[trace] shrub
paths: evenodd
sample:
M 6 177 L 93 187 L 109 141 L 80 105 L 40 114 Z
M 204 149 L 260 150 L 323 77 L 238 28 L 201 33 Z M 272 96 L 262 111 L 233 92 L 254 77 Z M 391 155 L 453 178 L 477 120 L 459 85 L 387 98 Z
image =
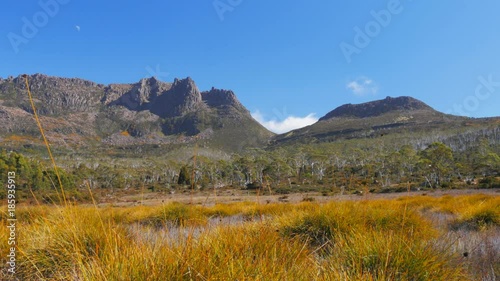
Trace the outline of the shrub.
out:
M 488 178 L 484 178 L 479 181 L 479 187 L 482 188 L 486 189 L 493 188 L 500 188 L 500 178 L 492 177 L 486 177 Z

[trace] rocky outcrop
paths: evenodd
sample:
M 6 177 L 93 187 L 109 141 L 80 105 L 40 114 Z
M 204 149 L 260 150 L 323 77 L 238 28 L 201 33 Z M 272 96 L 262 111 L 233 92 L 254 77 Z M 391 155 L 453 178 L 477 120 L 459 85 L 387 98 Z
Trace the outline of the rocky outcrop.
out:
M 209 91 L 202 92 L 202 99 L 208 106 L 213 107 L 218 107 L 231 106 L 235 108 L 242 109 L 243 107 L 236 97 L 233 91 L 213 88 Z
M 112 106 L 123 106 L 131 110 L 149 110 L 152 104 L 156 101 L 157 97 L 170 89 L 172 85 L 171 83 L 167 83 L 160 81 L 154 77 L 141 79 L 138 83 L 132 84 L 111 84 L 105 88 L 105 95 L 102 101 L 105 105 Z
M 62 115 L 80 112 L 93 112 L 98 111 L 100 107 L 112 107 L 116 106 L 123 107 L 133 111 L 149 111 L 163 118 L 178 117 L 203 108 L 230 106 L 240 110 L 246 110 L 237 99 L 233 91 L 214 89 L 201 93 L 193 80 L 189 77 L 182 79 L 175 79 L 173 83 L 163 82 L 154 77 L 142 79 L 138 82 L 133 84 L 118 84 L 102 85 L 90 81 L 74 78 L 66 78 L 54 77 L 41 74 L 29 75 L 29 82 L 40 115 Z M 8 103 L 10 106 L 19 107 L 31 113 L 24 78 L 20 76 L 15 78 L 0 79 L 0 101 Z
M 34 97 L 35 103 L 39 113 L 48 116 L 57 116 L 66 114 L 68 112 L 74 113 L 79 112 L 91 112 L 97 110 L 100 104 L 100 99 L 103 92 L 104 86 L 85 80 L 74 78 L 63 78 L 53 77 L 41 74 L 37 74 L 29 76 L 30 88 L 32 91 L 37 93 Z M 31 107 L 29 104 L 28 96 L 24 78 L 20 76 L 3 80 L 0 84 L 0 99 L 5 101 L 4 105 L 7 105 L 21 108 L 28 112 L 32 111 Z
M 162 117 L 171 117 L 182 116 L 199 109 L 203 106 L 201 94 L 194 82 L 190 77 L 181 80 L 175 79 L 170 89 L 159 96 L 151 106 L 150 111 Z

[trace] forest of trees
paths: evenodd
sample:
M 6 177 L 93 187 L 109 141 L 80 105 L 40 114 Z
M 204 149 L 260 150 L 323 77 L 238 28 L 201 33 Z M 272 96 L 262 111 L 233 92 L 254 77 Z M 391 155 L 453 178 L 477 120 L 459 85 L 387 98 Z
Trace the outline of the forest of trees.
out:
M 84 201 L 89 199 L 88 189 L 97 189 L 112 193 L 122 190 L 133 190 L 146 189 L 165 192 L 176 190 L 226 188 L 271 190 L 276 193 L 287 193 L 308 191 L 339 192 L 353 192 L 361 190 L 369 190 L 373 192 L 390 192 L 406 190 L 409 184 L 412 189 L 437 188 L 491 188 L 500 187 L 499 173 L 500 168 L 499 145 L 494 141 L 480 137 L 474 144 L 463 148 L 438 142 L 434 142 L 420 149 L 410 144 L 391 146 L 382 144 L 376 145 L 360 142 L 328 143 L 309 145 L 296 145 L 269 150 L 253 149 L 241 154 L 234 154 L 230 158 L 216 160 L 201 156 L 194 156 L 190 161 L 178 162 L 156 159 L 151 159 L 146 166 L 111 165 L 104 163 L 83 163 L 58 169 L 65 189 L 71 198 Z M 30 198 L 32 192 L 47 202 L 53 200 L 59 185 L 53 169 L 49 163 L 12 152 L 0 151 L 0 177 L 4 183 L 8 171 L 15 171 L 17 175 L 18 188 L 22 198 Z M 5 198 L 6 190 L 1 189 L 0 198 Z

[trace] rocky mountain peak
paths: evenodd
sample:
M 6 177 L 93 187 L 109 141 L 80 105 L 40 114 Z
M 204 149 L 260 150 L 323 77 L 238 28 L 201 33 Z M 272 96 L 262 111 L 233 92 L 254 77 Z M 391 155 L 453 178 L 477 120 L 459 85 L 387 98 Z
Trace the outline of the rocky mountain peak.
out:
M 345 104 L 335 109 L 320 119 L 320 121 L 335 118 L 364 118 L 377 116 L 394 111 L 404 111 L 427 110 L 435 111 L 430 106 L 414 98 L 406 96 L 393 98 L 388 96 L 384 99 L 360 104 Z
M 198 109 L 203 103 L 201 94 L 193 80 L 189 77 L 182 79 L 175 79 L 170 89 L 157 98 L 151 108 L 152 112 L 162 117 L 170 117 L 181 116 Z
M 272 134 L 253 119 L 232 91 L 215 89 L 201 93 L 191 77 L 176 79 L 171 83 L 161 81 L 155 77 L 145 78 L 133 83 L 120 83 L 104 85 L 81 79 L 56 77 L 38 74 L 28 76 L 37 111 L 48 125 L 46 130 L 49 137 L 79 144 L 83 143 L 83 138 L 102 139 L 102 145 L 133 145 L 147 143 L 183 143 L 187 139 L 181 138 L 174 140 L 170 135 L 198 136 L 217 147 L 222 146 L 238 150 L 248 145 L 264 144 Z M 0 134 L 37 135 L 38 131 L 32 121 L 31 108 L 27 95 L 24 76 L 0 79 L 0 124 Z M 29 128 L 25 124 L 33 124 Z
M 175 87 L 180 89 L 184 89 L 187 91 L 191 91 L 195 90 L 198 91 L 198 89 L 194 81 L 191 77 L 186 77 L 188 78 L 182 79 L 175 78 L 172 86 L 173 88 Z
M 30 86 L 39 88 L 42 87 L 60 87 L 71 88 L 80 86 L 89 87 L 101 87 L 103 86 L 94 82 L 78 78 L 65 78 L 46 75 L 44 74 L 37 73 L 32 75 L 28 75 L 28 78 Z M 13 79 L 14 83 L 25 84 L 25 80 L 24 75 L 20 75 Z
M 142 78 L 139 82 L 139 84 L 145 86 L 145 85 L 154 86 L 159 84 L 161 83 L 163 83 L 156 78 L 157 77 L 151 76 L 153 77 L 146 78 Z
M 215 107 L 232 106 L 238 109 L 244 108 L 238 100 L 236 96 L 233 91 L 229 90 L 219 89 L 213 88 L 209 91 L 201 92 L 203 101 L 210 107 Z

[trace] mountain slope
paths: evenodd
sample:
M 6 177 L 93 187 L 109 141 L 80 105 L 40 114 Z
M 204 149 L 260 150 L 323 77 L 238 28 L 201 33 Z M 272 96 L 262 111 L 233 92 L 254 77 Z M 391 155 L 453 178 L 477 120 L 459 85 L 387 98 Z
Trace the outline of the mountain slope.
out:
M 343 139 L 372 138 L 394 134 L 431 134 L 451 129 L 463 129 L 492 124 L 498 126 L 495 118 L 475 119 L 444 114 L 435 110 L 426 104 L 416 99 L 402 96 L 394 98 L 390 97 L 380 100 L 359 104 L 345 104 L 328 113 L 315 124 L 284 134 L 275 137 L 273 141 L 274 145 L 296 143 L 329 142 Z
M 108 147 L 130 146 L 149 144 L 182 144 L 200 142 L 205 146 L 230 151 L 239 150 L 245 147 L 265 145 L 272 134 L 252 118 L 249 112 L 237 99 L 234 92 L 212 88 L 210 91 L 200 92 L 192 78 L 177 79 L 172 83 L 163 82 L 153 77 L 131 84 L 116 84 L 104 85 L 80 79 L 52 77 L 40 74 L 28 76 L 35 104 L 49 138 L 53 144 L 63 144 L 69 148 L 88 145 Z M 27 143 L 37 143 L 39 133 L 32 116 L 32 110 L 29 102 L 24 78 L 20 76 L 15 78 L 0 79 L 0 137 L 3 145 L 12 145 L 11 139 L 17 140 L 18 144 Z

